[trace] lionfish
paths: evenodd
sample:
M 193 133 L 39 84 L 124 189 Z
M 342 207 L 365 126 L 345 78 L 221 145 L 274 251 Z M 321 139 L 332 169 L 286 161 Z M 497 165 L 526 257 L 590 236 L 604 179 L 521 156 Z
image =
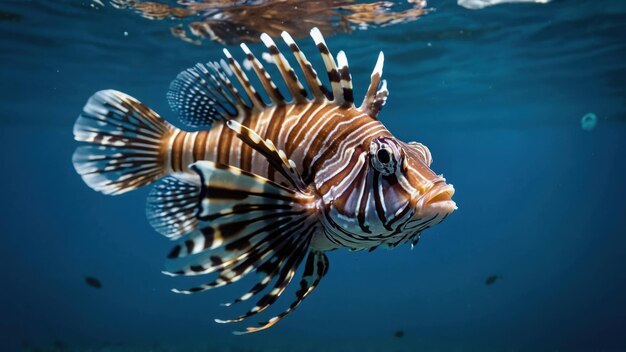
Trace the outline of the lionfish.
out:
M 171 83 L 167 98 L 183 124 L 197 131 L 191 132 L 176 128 L 135 98 L 115 90 L 99 91 L 89 99 L 74 126 L 75 140 L 88 143 L 76 149 L 72 162 L 88 187 L 105 194 L 117 195 L 154 183 L 147 202 L 147 215 L 152 227 L 176 243 L 167 257 L 165 273 L 171 276 L 217 274 L 212 282 L 175 293 L 191 294 L 231 284 L 254 272 L 260 277 L 252 289 L 225 306 L 262 296 L 251 309 L 234 319 L 215 321 L 221 323 L 239 322 L 267 309 L 282 295 L 303 263 L 301 277 L 294 301 L 280 314 L 241 333 L 255 332 L 272 326 L 294 310 L 315 288 L 327 272 L 329 264 L 325 251 L 343 248 L 353 250 L 374 249 L 380 246 L 390 248 L 406 243 L 416 245 L 422 231 L 444 220 L 457 207 L 451 198 L 455 189 L 430 169 L 432 158 L 428 147 L 416 142 L 405 143 L 395 138 L 377 118 L 388 96 L 385 79 L 381 81 L 384 57 L 380 52 L 362 105 L 355 106 L 351 77 L 345 52 L 341 51 L 334 60 L 319 29 L 313 28 L 311 35 L 321 55 L 330 84 L 330 89 L 321 82 L 314 68 L 288 33 L 281 33 L 304 77 L 304 83 L 267 33 L 260 35 L 289 93 L 290 99 L 276 85 L 265 68 L 245 44 L 240 44 L 252 71 L 257 76 L 263 90 L 257 90 L 240 65 L 227 50 L 223 49 L 226 59 L 197 65 L 184 71 Z

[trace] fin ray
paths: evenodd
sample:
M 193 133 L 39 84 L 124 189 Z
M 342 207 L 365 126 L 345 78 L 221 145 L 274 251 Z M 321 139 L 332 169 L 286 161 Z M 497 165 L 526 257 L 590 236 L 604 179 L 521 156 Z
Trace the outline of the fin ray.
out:
M 246 58 L 251 64 L 254 71 L 266 92 L 273 104 L 280 105 L 285 105 L 285 99 L 273 81 L 270 75 L 264 67 L 263 65 L 250 50 L 244 42 L 240 46 L 242 50 L 246 56 Z
M 271 327 L 295 310 L 302 302 L 317 286 L 328 270 L 329 264 L 327 256 L 323 253 L 319 251 L 310 251 L 307 258 L 307 262 L 304 269 L 300 283 L 300 287 L 296 294 L 296 299 L 290 304 L 288 308 L 279 314 L 271 318 L 266 322 L 260 323 L 260 327 L 250 327 L 246 328 L 246 331 L 240 332 L 238 331 L 234 334 L 239 335 L 257 332 Z
M 304 54 L 300 49 L 289 33 L 284 31 L 280 34 L 285 42 L 290 48 L 303 73 L 308 86 L 316 102 L 328 102 L 331 93 L 328 90 L 319 79 L 315 70 Z
M 274 304 L 286 289 L 292 281 L 296 271 L 303 259 L 308 249 L 310 238 L 310 236 L 307 236 L 309 241 L 303 242 L 290 253 L 285 263 L 280 266 L 279 275 L 272 289 L 258 300 L 256 304 L 249 310 L 245 313 L 235 318 L 226 320 L 216 319 L 216 322 L 221 323 L 231 323 L 243 321 L 243 320 L 262 312 Z
M 243 71 L 240 65 L 232 56 L 228 50 L 224 47 L 223 52 L 227 59 L 228 64 L 231 71 L 235 76 L 238 80 L 246 93 L 252 102 L 254 107 L 258 110 L 263 110 L 266 106 L 262 99 L 252 84 L 249 80 L 247 76 Z
M 195 128 L 201 127 L 210 128 L 214 122 L 226 120 L 249 114 L 251 106 L 244 101 L 222 70 L 218 63 L 212 62 L 205 64 L 198 63 L 194 66 L 183 71 L 171 82 L 167 97 L 171 109 L 178 113 L 180 121 L 187 126 Z
M 359 109 L 363 112 L 377 119 L 378 114 L 384 105 L 388 96 L 388 92 L 385 79 L 383 80 L 382 87 L 380 84 L 383 70 L 384 60 L 384 56 L 383 52 L 380 52 L 374 69 L 371 75 L 371 81 L 363 101 Z
M 299 80 L 296 74 L 284 56 L 279 50 L 270 36 L 265 33 L 261 34 L 262 41 L 267 48 L 271 56 L 296 103 L 308 103 L 307 92 Z
M 171 239 L 176 239 L 196 229 L 198 225 L 198 221 L 196 215 L 198 199 L 200 191 L 197 186 L 178 179 L 172 176 L 168 176 L 158 181 L 151 191 L 148 197 L 146 211 L 149 222 L 156 231 Z

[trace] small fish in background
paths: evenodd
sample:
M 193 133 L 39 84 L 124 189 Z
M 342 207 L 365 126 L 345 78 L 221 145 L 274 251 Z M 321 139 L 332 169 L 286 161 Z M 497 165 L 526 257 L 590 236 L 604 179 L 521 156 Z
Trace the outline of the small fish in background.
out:
M 102 285 L 99 279 L 96 278 L 91 276 L 84 276 L 85 283 L 90 286 L 96 288 L 102 288 Z
M 282 31 L 286 31 L 296 38 L 304 37 L 314 26 L 326 35 L 341 33 L 348 33 L 356 29 L 364 30 L 373 27 L 383 27 L 415 20 L 427 12 L 425 0 L 409 0 L 405 3 L 385 1 L 378 1 L 357 3 L 353 0 L 262 0 L 251 2 L 243 1 L 211 0 L 178 2 L 179 6 L 172 6 L 161 2 L 132 0 L 112 0 L 111 3 L 115 8 L 131 10 L 150 20 L 173 20 L 181 22 L 170 28 L 171 34 L 175 37 L 192 44 L 199 45 L 206 39 L 228 45 L 243 42 L 257 42 L 262 32 L 274 37 L 279 36 Z
M 399 339 L 405 336 L 405 332 L 403 330 L 399 329 L 400 330 L 396 330 L 393 335 L 394 337 Z
M 597 116 L 593 113 L 588 113 L 582 117 L 581 120 L 581 128 L 586 131 L 591 131 L 596 127 L 597 123 Z
M 496 275 L 490 275 L 492 276 L 488 276 L 485 280 L 485 285 L 492 285 L 497 281 L 502 279 L 503 277 L 504 276 Z
M 487 7 L 501 4 L 514 3 L 530 3 L 545 4 L 550 2 L 552 0 L 458 0 L 457 3 L 460 6 L 473 10 L 482 9 Z
M 256 304 L 244 314 L 229 320 L 215 319 L 219 323 L 241 322 L 271 307 L 290 285 L 299 267 L 303 267 L 294 298 L 288 308 L 257 327 L 249 327 L 239 335 L 269 328 L 293 311 L 316 288 L 327 272 L 329 263 L 326 252 L 341 248 L 357 251 L 417 244 L 422 232 L 444 221 L 457 207 L 453 199 L 454 187 L 430 168 L 433 159 L 429 149 L 421 143 L 397 140 L 378 118 L 389 93 L 382 75 L 384 56 L 380 51 L 362 103 L 356 105 L 347 57 L 344 51 L 332 54 L 319 30 L 315 27 L 310 33 L 324 65 L 316 70 L 287 31 L 280 34 L 299 69 L 299 75 L 269 35 L 262 33 L 261 38 L 288 91 L 281 90 L 260 61 L 244 43 L 241 48 L 259 84 L 255 85 L 227 49 L 222 50 L 226 59 L 196 65 L 180 73 L 170 86 L 167 98 L 181 123 L 194 131 L 179 129 L 133 97 L 112 89 L 99 91 L 90 98 L 74 126 L 74 138 L 84 144 L 76 149 L 72 159 L 75 169 L 89 187 L 105 194 L 116 196 L 154 183 L 148 198 L 147 213 L 149 221 L 156 231 L 176 242 L 167 257 L 165 275 L 174 276 L 218 275 L 203 285 L 173 291 L 182 294 L 194 294 L 234 283 L 251 273 L 258 274 L 258 282 L 247 292 L 225 305 L 230 306 L 261 294 Z M 327 74 L 330 88 L 321 82 L 316 72 Z

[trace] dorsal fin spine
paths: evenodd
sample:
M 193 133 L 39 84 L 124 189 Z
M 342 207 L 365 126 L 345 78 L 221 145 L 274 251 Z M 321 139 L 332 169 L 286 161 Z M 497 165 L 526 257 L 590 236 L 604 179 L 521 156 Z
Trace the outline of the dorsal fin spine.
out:
M 354 98 L 352 82 L 347 59 L 345 52 L 342 49 L 337 55 L 337 62 L 339 67 L 340 81 L 342 88 L 342 94 L 344 98 L 344 107 L 354 107 Z
M 341 85 L 340 78 L 335 61 L 329 50 L 321 33 L 318 28 L 313 28 L 310 33 L 320 53 L 327 71 L 328 77 L 331 84 L 333 99 L 333 103 L 340 105 L 343 105 L 344 101 L 343 94 L 343 90 Z
M 381 88 L 380 88 L 376 94 L 376 96 L 373 105 L 373 110 L 374 110 L 377 115 L 385 104 L 389 93 L 387 87 L 387 82 L 386 80 L 382 80 Z
M 298 103 L 308 103 L 307 92 L 299 80 L 295 72 L 270 36 L 266 33 L 263 33 L 260 37 L 272 57 L 294 100 Z
M 246 44 L 242 43 L 240 46 L 245 55 L 247 60 L 251 63 L 254 71 L 261 83 L 265 90 L 267 94 L 274 104 L 284 104 L 284 98 L 274 83 L 271 77 L 262 64 L 255 56 L 250 50 Z
M 379 96 L 379 94 L 383 88 L 379 89 L 383 69 L 384 61 L 384 55 L 382 51 L 379 54 L 376 64 L 371 75 L 371 81 L 366 94 L 362 103 L 358 109 L 372 117 L 376 118 L 380 110 L 384 104 L 384 102 L 377 102 L 378 97 L 382 98 L 382 95 Z M 387 82 L 383 81 L 384 90 L 386 91 L 386 83 Z
M 237 109 L 240 115 L 247 112 L 251 107 L 243 99 L 236 88 L 233 85 L 229 78 L 227 77 L 219 63 L 215 62 L 210 62 L 208 65 L 213 69 L 220 81 L 226 88 L 231 95 L 237 100 L 237 104 L 233 104 L 237 107 Z
M 259 95 L 254 88 L 239 64 L 232 56 L 228 50 L 224 47 L 223 51 L 228 61 L 230 68 L 239 81 L 242 86 L 246 92 L 253 104 L 256 109 L 261 110 L 265 108 L 265 104 L 262 100 Z
M 306 58 L 306 57 L 295 42 L 289 33 L 284 31 L 280 34 L 285 42 L 290 48 L 299 65 L 312 94 L 315 102 L 328 102 L 328 90 L 324 87 L 311 63 Z

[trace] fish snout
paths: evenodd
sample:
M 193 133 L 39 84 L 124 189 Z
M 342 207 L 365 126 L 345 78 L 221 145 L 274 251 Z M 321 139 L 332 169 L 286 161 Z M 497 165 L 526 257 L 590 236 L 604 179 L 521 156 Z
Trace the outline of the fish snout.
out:
M 453 185 L 444 183 L 446 181 L 439 181 L 432 186 L 422 197 L 419 202 L 420 208 L 419 206 L 418 212 L 423 216 L 431 216 L 435 214 L 447 215 L 458 209 L 457 204 L 451 199 L 455 192 Z

